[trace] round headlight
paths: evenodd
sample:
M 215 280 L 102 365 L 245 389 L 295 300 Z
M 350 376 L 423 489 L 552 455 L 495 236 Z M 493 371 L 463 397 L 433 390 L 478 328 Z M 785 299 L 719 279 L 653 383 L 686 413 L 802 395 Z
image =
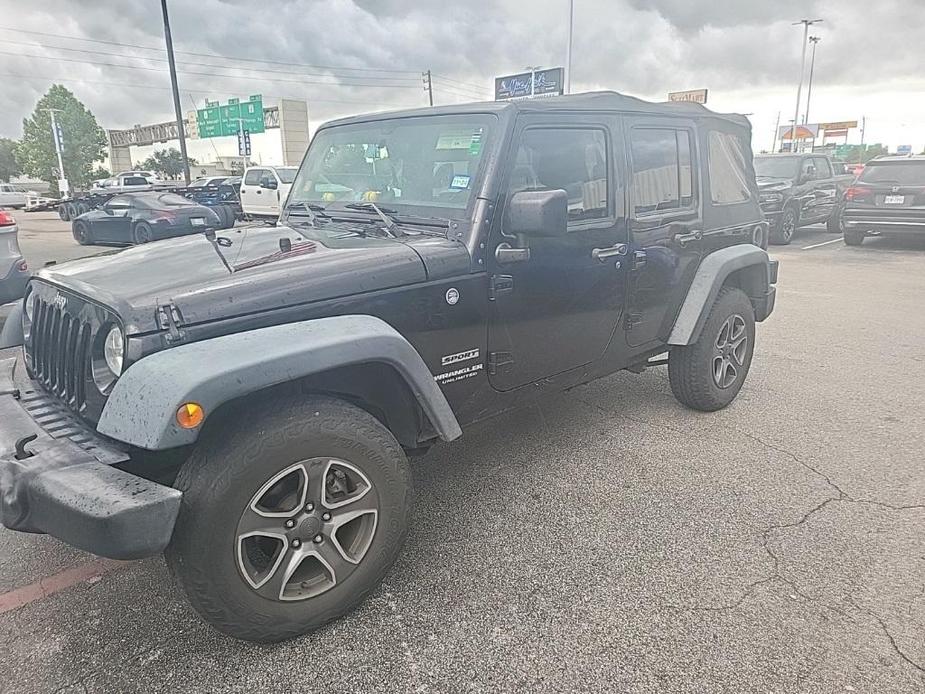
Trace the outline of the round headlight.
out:
M 23 307 L 22 322 L 23 337 L 28 339 L 30 335 L 33 321 L 34 311 L 36 296 L 34 292 L 29 292 L 25 298 Z
M 123 366 L 124 344 L 124 337 L 121 329 L 117 326 L 113 326 L 105 338 L 103 351 L 106 364 L 110 371 L 116 376 L 121 375 Z

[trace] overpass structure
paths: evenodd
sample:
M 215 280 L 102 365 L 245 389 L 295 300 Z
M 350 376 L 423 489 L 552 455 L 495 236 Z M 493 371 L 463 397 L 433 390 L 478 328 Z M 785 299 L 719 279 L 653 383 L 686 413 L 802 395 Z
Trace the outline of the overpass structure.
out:
M 264 126 L 266 129 L 277 128 L 281 129 L 282 157 L 283 165 L 299 165 L 309 142 L 307 101 L 281 99 L 278 106 L 268 106 L 263 109 Z M 107 130 L 110 165 L 112 172 L 133 170 L 130 150 L 131 146 L 145 146 L 178 140 L 178 129 L 176 120 L 146 125 L 137 125 L 130 129 L 114 130 Z M 184 121 L 184 127 L 188 138 L 195 139 L 199 138 L 196 111 L 190 111 Z

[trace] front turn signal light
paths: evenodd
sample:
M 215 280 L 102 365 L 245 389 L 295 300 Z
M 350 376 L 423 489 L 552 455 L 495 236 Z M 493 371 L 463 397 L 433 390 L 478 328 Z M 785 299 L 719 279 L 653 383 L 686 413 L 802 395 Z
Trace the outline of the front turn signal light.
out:
M 176 417 L 177 422 L 181 428 L 188 429 L 193 429 L 198 427 L 204 420 L 204 411 L 200 405 L 196 403 L 185 403 L 177 410 Z

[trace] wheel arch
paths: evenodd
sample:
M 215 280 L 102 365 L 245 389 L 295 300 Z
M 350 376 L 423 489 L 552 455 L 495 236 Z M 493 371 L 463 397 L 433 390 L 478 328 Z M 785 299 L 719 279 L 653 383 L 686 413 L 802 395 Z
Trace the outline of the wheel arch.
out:
M 771 261 L 766 251 L 751 244 L 736 244 L 711 253 L 703 259 L 689 288 L 667 342 L 671 345 L 688 345 L 697 341 L 712 305 L 723 286 L 733 286 L 743 290 L 753 303 L 758 301 L 767 302 L 767 296 L 775 296 L 772 286 L 776 281 L 776 261 Z M 766 315 L 773 307 L 773 300 L 770 307 L 765 307 Z M 767 315 L 755 316 L 757 320 L 763 320 Z
M 174 417 L 179 406 L 192 401 L 202 406 L 206 416 L 204 428 L 213 416 L 237 410 L 255 399 L 294 389 L 331 394 L 348 400 L 366 409 L 388 426 L 403 444 L 415 448 L 422 435 L 451 440 L 461 435 L 461 429 L 449 405 L 419 353 L 394 328 L 378 318 L 365 315 L 348 315 L 274 326 L 183 345 L 152 354 L 131 365 L 118 380 L 110 394 L 97 427 L 100 433 L 143 449 L 159 450 L 191 444 L 197 440 L 200 429 L 181 429 Z

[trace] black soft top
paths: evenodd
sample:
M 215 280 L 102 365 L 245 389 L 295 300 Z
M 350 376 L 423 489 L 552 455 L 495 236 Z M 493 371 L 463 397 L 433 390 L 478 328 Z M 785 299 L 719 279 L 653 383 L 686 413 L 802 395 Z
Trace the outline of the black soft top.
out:
M 710 118 L 725 121 L 729 124 L 750 130 L 749 121 L 742 115 L 716 113 L 699 104 L 691 102 L 651 102 L 613 91 L 600 91 L 568 95 L 508 101 L 487 101 L 366 114 L 328 121 L 324 127 L 406 117 L 476 113 L 546 112 L 583 110 L 592 111 L 610 111 L 694 118 Z

